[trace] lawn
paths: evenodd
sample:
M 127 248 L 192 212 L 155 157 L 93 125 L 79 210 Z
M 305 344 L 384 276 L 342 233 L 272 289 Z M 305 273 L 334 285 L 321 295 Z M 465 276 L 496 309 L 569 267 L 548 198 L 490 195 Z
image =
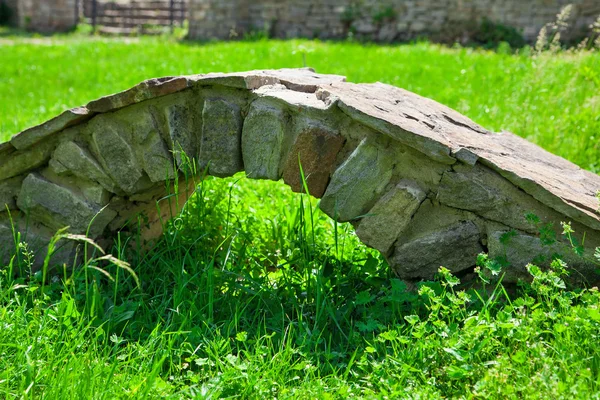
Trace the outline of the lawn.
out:
M 207 178 L 155 248 L 140 255 L 130 244 L 135 238 L 118 237 L 110 251 L 133 266 L 139 280 L 115 265 L 103 266 L 111 277 L 91 268 L 62 269 L 46 283 L 38 273 L 13 280 L 0 266 L 0 397 L 5 398 L 269 398 L 600 398 L 600 295 L 597 289 L 563 288 L 556 272 L 541 273 L 510 296 L 501 284 L 490 284 L 481 292 L 457 290 L 455 278 L 442 271 L 439 279 L 410 290 L 391 274 L 381 256 L 360 244 L 348 224 L 338 225 L 316 210 L 316 200 L 292 193 L 282 183 L 247 181 L 242 175 L 229 179 Z M 301 41 L 269 41 L 198 44 L 159 38 L 90 40 L 77 35 L 46 38 L 7 37 L 0 40 L 0 141 L 63 110 L 156 76 L 303 66 L 304 61 L 319 72 L 346 75 L 351 82 L 386 82 L 432 98 L 462 112 L 489 129 L 512 131 L 594 172 L 600 172 L 600 53 L 567 53 L 534 57 L 527 50 L 515 55 L 461 48 L 447 48 L 425 43 L 391 46 Z

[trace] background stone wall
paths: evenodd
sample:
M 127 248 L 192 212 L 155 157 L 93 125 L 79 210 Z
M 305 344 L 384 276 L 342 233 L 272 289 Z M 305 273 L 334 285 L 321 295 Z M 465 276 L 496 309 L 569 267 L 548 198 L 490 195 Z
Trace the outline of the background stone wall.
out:
M 10 17 L 6 21 L 7 16 L 1 13 L 6 12 L 4 8 L 0 13 L 0 23 L 8 23 L 11 25 L 16 25 L 18 21 L 18 0 L 0 0 L 0 7 L 6 7 L 9 9 Z
M 287 38 L 294 37 L 345 38 L 350 34 L 374 40 L 384 41 L 405 40 L 426 36 L 435 40 L 448 41 L 467 39 L 477 28 L 479 22 L 486 18 L 496 23 L 515 28 L 529 41 L 534 41 L 541 27 L 554 20 L 561 8 L 567 4 L 574 4 L 572 19 L 575 34 L 585 31 L 600 13 L 600 1 L 594 0 L 380 0 L 190 0 L 190 38 L 199 39 L 219 38 L 223 39 L 253 31 L 263 31 L 274 37 Z
M 8 0 L 9 4 L 11 1 L 15 6 L 17 17 L 17 25 L 23 28 L 44 33 L 67 31 L 75 27 L 77 23 L 76 8 L 76 4 L 77 0 Z

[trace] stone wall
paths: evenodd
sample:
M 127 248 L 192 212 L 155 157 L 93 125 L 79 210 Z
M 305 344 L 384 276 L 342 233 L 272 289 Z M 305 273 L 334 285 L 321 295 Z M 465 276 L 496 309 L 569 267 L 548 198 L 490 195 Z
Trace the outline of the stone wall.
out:
M 10 11 L 10 20 L 7 22 L 11 25 L 16 25 L 18 21 L 18 0 L 0 0 L 0 5 L 7 6 Z
M 585 31 L 600 13 L 600 1 L 596 0 L 440 0 L 236 0 L 190 0 L 190 39 L 228 39 L 234 31 L 238 36 L 250 31 L 266 31 L 273 37 L 286 38 L 297 37 L 344 38 L 351 34 L 369 39 L 383 41 L 406 40 L 426 36 L 436 40 L 449 41 L 460 40 L 468 37 L 483 18 L 515 28 L 529 41 L 534 41 L 541 27 L 554 20 L 561 8 L 567 4 L 574 4 L 573 22 L 575 32 Z
M 11 0 L 17 2 L 18 26 L 30 30 L 45 33 L 60 32 L 67 31 L 77 26 L 76 5 L 77 0 Z

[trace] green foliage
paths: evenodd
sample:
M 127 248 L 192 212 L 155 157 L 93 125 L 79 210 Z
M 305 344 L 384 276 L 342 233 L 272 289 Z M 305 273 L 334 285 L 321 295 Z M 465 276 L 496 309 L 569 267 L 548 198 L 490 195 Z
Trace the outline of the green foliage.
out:
M 360 6 L 355 3 L 351 3 L 345 7 L 343 11 L 340 16 L 340 20 L 346 27 L 350 27 L 355 20 L 359 18 L 360 14 Z
M 375 24 L 380 24 L 387 21 L 392 21 L 396 19 L 397 15 L 395 9 L 391 6 L 386 6 L 384 7 L 380 7 L 375 9 L 372 14 L 372 19 Z
M 507 45 L 511 48 L 516 49 L 524 47 L 526 42 L 522 35 L 514 28 L 497 23 L 495 23 L 486 18 L 484 18 L 476 31 L 472 34 L 472 39 L 475 43 L 487 48 L 495 48 Z
M 123 236 L 117 239 L 111 252 L 135 266 L 136 277 L 111 261 L 99 268 L 61 269 L 57 275 L 32 274 L 16 280 L 0 269 L 0 372 L 0 392 L 4 397 L 21 396 L 56 398 L 175 398 L 212 397 L 345 398 L 352 394 L 365 398 L 513 397 L 592 398 L 600 392 L 600 351 L 597 346 L 600 329 L 600 295 L 596 289 L 568 291 L 562 280 L 567 268 L 557 260 L 547 272 L 533 265 L 527 266 L 533 280 L 516 296 L 509 297 L 500 283 L 489 289 L 461 291 L 459 279 L 442 267 L 436 281 L 419 283 L 415 291 L 409 291 L 405 283 L 392 277 L 380 256 L 360 244 L 349 225 L 337 225 L 315 208 L 317 200 L 292 193 L 280 183 L 251 181 L 239 176 L 228 179 L 205 178 L 180 217 L 166 227 L 166 234 L 151 251 L 139 255 Z M 481 254 L 479 263 L 494 272 L 496 265 Z

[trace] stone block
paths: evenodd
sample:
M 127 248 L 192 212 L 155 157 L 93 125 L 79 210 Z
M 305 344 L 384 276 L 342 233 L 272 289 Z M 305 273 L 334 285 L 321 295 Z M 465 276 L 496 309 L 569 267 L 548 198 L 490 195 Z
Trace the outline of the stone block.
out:
M 18 151 L 9 154 L 7 158 L 2 160 L 0 164 L 0 180 L 4 180 L 16 176 L 21 175 L 31 170 L 41 166 L 47 163 L 56 145 L 56 140 L 49 139 L 38 144 L 38 145 L 26 150 Z
M 537 227 L 527 220 L 527 214 L 533 214 L 540 218 L 542 223 L 560 222 L 562 216 L 512 184 L 497 173 L 481 165 L 472 167 L 456 165 L 453 171 L 444 173 L 440 183 L 437 198 L 442 204 L 459 209 L 471 211 L 487 219 L 507 225 L 526 232 L 537 232 Z
M 350 221 L 365 214 L 381 194 L 391 179 L 393 167 L 393 154 L 378 146 L 375 141 L 365 138 L 343 164 L 334 172 L 326 191 L 320 203 L 320 208 L 331 217 L 343 222 Z
M 24 176 L 19 176 L 0 182 L 0 213 L 7 211 L 7 207 L 10 210 L 16 210 L 16 199 L 18 195 Z
M 171 142 L 169 146 L 173 152 L 178 165 L 182 168 L 187 160 L 193 160 L 197 157 L 198 151 L 198 140 L 200 133 L 198 127 L 201 125 L 195 120 L 200 117 L 196 115 L 190 110 L 190 106 L 184 102 L 179 101 L 166 107 L 165 110 L 167 121 L 168 131 Z
M 471 221 L 463 221 L 442 230 L 435 231 L 415 239 L 407 243 L 397 242 L 393 254 L 388 260 L 391 266 L 398 275 L 406 279 L 432 279 L 438 271 L 440 265 L 455 273 L 465 270 L 475 265 L 478 254 L 485 251 L 480 242 L 480 232 L 476 224 Z
M 66 188 L 53 183 L 36 174 L 29 174 L 23 182 L 17 203 L 19 209 L 27 214 L 34 220 L 40 222 L 51 229 L 56 230 L 70 225 L 72 233 L 86 233 L 89 223 L 94 219 L 90 229 L 91 237 L 96 236 L 101 233 L 110 221 L 115 217 L 116 213 L 108 208 L 101 212 L 101 207 L 92 205 L 83 198 Z
M 514 231 L 493 231 L 488 234 L 488 248 L 490 259 L 500 258 L 510 264 L 503 270 L 505 274 L 503 282 L 510 283 L 516 283 L 520 280 L 528 281 L 532 278 L 526 268 L 527 264 L 532 263 L 542 268 L 549 267 L 554 257 L 559 256 L 571 269 L 571 279 L 579 280 L 583 277 L 593 276 L 597 268 L 594 262 L 593 252 L 590 248 L 584 251 L 583 257 L 576 255 L 569 244 L 557 242 L 547 245 L 543 245 L 539 237 L 528 235 Z
M 129 143 L 124 139 L 123 135 L 130 131 L 130 127 L 116 121 L 111 120 L 110 117 L 99 119 L 105 115 L 94 118 L 96 123 L 92 131 L 92 142 L 95 149 L 96 156 L 100 162 L 104 170 L 123 191 L 129 194 L 135 193 L 138 181 L 142 178 L 142 172 L 141 168 L 138 164 L 133 150 Z
M 73 142 L 69 141 L 60 144 L 54 152 L 53 157 L 50 162 L 55 171 L 60 174 L 68 171 L 75 176 L 97 182 L 107 190 L 115 193 L 120 191 L 115 183 L 104 171 L 99 163 L 90 152 L 83 147 Z
M 88 108 L 80 107 L 68 110 L 56 117 L 48 121 L 34 127 L 28 129 L 16 135 L 11 139 L 11 143 L 16 149 L 21 150 L 28 148 L 44 139 L 61 131 L 68 127 L 82 122 L 92 117 L 94 114 L 89 112 Z
M 241 142 L 243 122 L 241 114 L 241 110 L 239 106 L 226 100 L 215 98 L 217 99 L 207 99 L 204 104 L 202 134 L 200 144 L 200 149 L 198 158 L 200 170 L 204 170 L 209 165 L 208 174 L 221 177 L 231 176 L 243 169 L 242 150 Z
M 283 174 L 284 182 L 290 186 L 295 192 L 304 192 L 300 171 L 300 161 L 309 192 L 313 196 L 320 198 L 324 194 L 331 175 L 334 169 L 337 156 L 346 140 L 338 133 L 313 120 L 303 125 L 289 154 Z
M 186 77 L 166 77 L 147 80 L 140 83 L 132 88 L 122 92 L 95 100 L 89 103 L 86 107 L 90 112 L 100 113 L 104 113 L 116 110 L 137 103 L 182 91 L 188 88 L 188 81 Z
M 356 233 L 363 243 L 378 250 L 383 254 L 387 254 L 396 240 L 410 223 L 413 216 L 425 198 L 426 194 L 415 182 L 407 181 L 402 181 L 382 197 L 368 213 L 368 214 L 361 219 L 357 228 Z
M 258 179 L 280 180 L 283 170 L 293 137 L 290 127 L 289 117 L 281 107 L 274 103 L 261 99 L 253 101 L 244 123 L 242 137 L 242 149 L 244 166 L 248 177 Z

